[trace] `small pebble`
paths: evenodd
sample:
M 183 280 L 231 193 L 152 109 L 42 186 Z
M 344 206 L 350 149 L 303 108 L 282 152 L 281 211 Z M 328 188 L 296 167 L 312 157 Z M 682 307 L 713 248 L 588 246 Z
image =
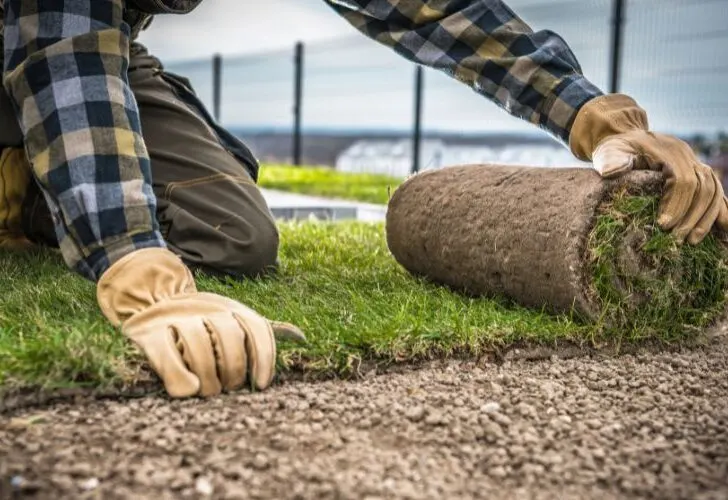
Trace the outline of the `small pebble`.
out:
M 435 426 L 438 425 L 444 425 L 446 422 L 444 418 L 441 414 L 436 413 L 432 413 L 426 417 L 425 422 L 426 424 Z
M 201 477 L 197 479 L 195 486 L 196 491 L 202 495 L 207 496 L 212 495 L 214 489 L 210 481 L 207 478 Z
M 87 480 L 80 483 L 80 488 L 85 491 L 90 491 L 96 489 L 99 485 L 99 479 L 95 477 L 92 477 Z
M 506 477 L 507 473 L 504 467 L 500 466 L 497 466 L 490 469 L 489 473 L 492 477 L 501 478 Z
M 425 416 L 426 412 L 425 408 L 422 406 L 414 406 L 406 411 L 405 415 L 410 421 L 414 422 L 418 422 L 422 420 Z
M 481 406 L 480 410 L 482 411 L 480 412 L 491 414 L 500 411 L 501 407 L 501 405 L 497 402 L 491 401 Z
M 254 458 L 252 465 L 254 469 L 261 470 L 265 469 L 269 466 L 269 461 L 267 457 L 263 454 L 262 453 L 258 453 Z

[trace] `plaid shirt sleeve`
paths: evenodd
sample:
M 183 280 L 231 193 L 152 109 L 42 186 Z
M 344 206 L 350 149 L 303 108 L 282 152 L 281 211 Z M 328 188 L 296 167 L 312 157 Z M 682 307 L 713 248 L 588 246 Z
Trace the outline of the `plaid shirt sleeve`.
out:
M 442 71 L 469 86 L 513 115 L 540 127 L 567 145 L 571 126 L 578 111 L 587 101 L 603 93 L 583 76 L 579 63 L 564 40 L 552 31 L 535 32 L 501 0 L 323 0 L 363 34 L 389 47 L 412 62 Z
M 113 262 L 135 249 L 165 246 L 156 217 L 156 199 L 151 186 L 150 160 L 142 137 L 139 111 L 128 81 L 127 72 L 129 61 L 129 27 L 123 20 L 123 0 L 4 0 L 4 64 L 3 83 L 11 99 L 22 130 L 27 154 L 52 213 L 61 251 L 68 266 L 94 282 Z

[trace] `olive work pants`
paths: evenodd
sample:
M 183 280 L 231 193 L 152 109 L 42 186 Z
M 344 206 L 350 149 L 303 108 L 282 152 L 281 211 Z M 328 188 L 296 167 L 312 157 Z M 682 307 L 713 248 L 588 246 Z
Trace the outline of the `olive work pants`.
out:
M 257 161 L 245 145 L 215 122 L 196 96 L 189 80 L 164 70 L 162 64 L 139 43 L 133 43 L 131 49 L 129 80 L 140 111 L 143 136 L 150 156 L 154 191 L 158 202 L 157 214 L 162 233 L 171 250 L 182 258 L 188 266 L 218 275 L 227 275 L 239 278 L 254 277 L 276 269 L 279 235 L 269 208 L 256 184 L 258 169 Z M 38 185 L 32 181 L 23 204 L 23 229 L 28 239 L 43 245 L 58 246 L 50 213 Z M 22 136 L 12 116 L 12 110 L 6 96 L 0 95 L 0 146 L 17 146 Z

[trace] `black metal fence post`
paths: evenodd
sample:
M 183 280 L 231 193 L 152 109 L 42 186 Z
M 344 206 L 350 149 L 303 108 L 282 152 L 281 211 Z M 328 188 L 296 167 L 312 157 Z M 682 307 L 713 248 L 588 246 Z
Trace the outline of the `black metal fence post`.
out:
M 422 105 L 423 97 L 423 81 L 424 77 L 423 73 L 423 69 L 420 65 L 416 65 L 415 70 L 414 113 L 412 147 L 412 174 L 419 172 L 420 168 L 420 156 L 421 134 Z
M 221 92 L 222 80 L 221 76 L 222 70 L 222 58 L 220 54 L 215 54 L 213 58 L 213 114 L 216 121 L 220 121 L 221 111 Z
M 612 19 L 611 46 L 610 77 L 610 93 L 615 93 L 619 92 L 620 80 L 620 74 L 622 54 L 622 45 L 624 22 L 624 16 L 626 0 L 613 0 L 613 15 Z
M 303 79 L 303 66 L 304 48 L 302 42 L 297 42 L 295 46 L 294 64 L 295 68 L 294 89 L 294 106 L 293 110 L 294 116 L 293 145 L 293 164 L 300 167 L 302 160 L 302 133 L 301 129 L 302 115 L 302 101 Z

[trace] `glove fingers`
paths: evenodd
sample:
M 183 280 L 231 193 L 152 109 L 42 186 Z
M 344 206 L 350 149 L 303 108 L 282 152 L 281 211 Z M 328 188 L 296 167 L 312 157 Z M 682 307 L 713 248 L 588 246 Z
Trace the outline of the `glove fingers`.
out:
M 718 216 L 716 220 L 716 225 L 718 229 L 724 232 L 728 232 L 728 201 L 724 194 L 723 199 Z
M 246 350 L 248 357 L 248 369 L 251 381 L 258 390 L 265 390 L 271 383 L 275 372 L 276 352 L 276 345 L 273 330 L 268 320 L 260 316 L 254 315 L 245 316 L 235 313 L 235 317 L 239 323 L 241 328 L 246 332 L 245 339 Z
M 185 398 L 197 394 L 200 388 L 200 380 L 188 369 L 176 344 L 177 334 L 171 328 L 162 334 L 155 333 L 132 338 L 145 354 L 151 367 L 161 379 L 170 397 L 177 398 Z
M 247 363 L 247 374 L 257 389 L 262 390 L 268 387 L 271 383 L 275 374 L 276 350 L 276 343 L 272 325 L 267 319 L 252 309 L 237 301 L 219 295 L 201 292 L 195 296 L 209 304 L 217 304 L 232 313 L 238 325 L 238 329 L 243 333 L 243 338 Z M 282 335 L 289 335 L 297 337 L 303 333 L 287 327 Z
M 200 395 L 204 397 L 215 395 L 221 393 L 221 384 L 218 376 L 217 367 L 212 340 L 203 320 L 198 317 L 190 317 L 184 323 L 180 322 L 173 327 L 178 333 L 177 347 L 190 370 L 199 378 L 200 386 Z
M 214 349 L 218 370 L 223 389 L 230 391 L 237 389 L 244 384 L 247 374 L 247 360 L 245 340 L 246 334 L 234 316 L 228 313 L 222 313 L 210 318 L 206 323 Z
M 699 165 L 693 170 L 698 181 L 697 187 L 692 198 L 692 202 L 684 216 L 674 228 L 673 233 L 676 239 L 681 242 L 684 241 L 687 236 L 696 226 L 711 205 L 713 201 L 715 190 L 715 185 L 711 175 Z
M 669 231 L 677 226 L 687 215 L 701 185 L 701 181 L 697 172 L 693 169 L 673 169 L 667 166 L 663 170 L 666 176 L 665 187 L 665 193 L 662 198 L 661 205 L 659 212 L 658 223 L 662 229 Z
M 711 229 L 716 220 L 721 212 L 721 208 L 725 206 L 722 186 L 713 171 L 707 167 L 702 167 L 706 172 L 706 177 L 708 178 L 708 182 L 713 184 L 713 194 L 707 209 L 695 226 L 690 232 L 688 238 L 688 242 L 693 245 L 700 243 L 705 237 Z

